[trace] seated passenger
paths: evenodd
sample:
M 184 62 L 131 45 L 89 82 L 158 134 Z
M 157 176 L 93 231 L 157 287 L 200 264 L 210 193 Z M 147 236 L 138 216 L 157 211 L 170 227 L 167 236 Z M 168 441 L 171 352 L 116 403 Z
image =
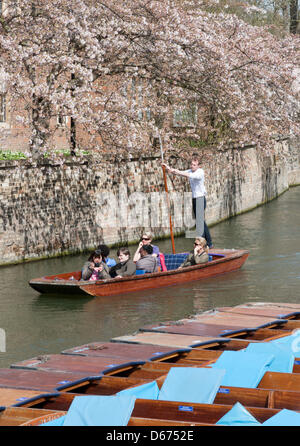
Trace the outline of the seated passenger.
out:
M 134 262 L 130 259 L 130 252 L 126 247 L 122 247 L 118 249 L 117 254 L 119 259 L 119 263 L 118 263 L 114 266 L 111 267 L 109 271 L 111 277 L 115 278 L 115 277 L 119 278 L 128 276 L 135 275 L 136 270 L 136 266 Z
M 206 239 L 202 237 L 200 237 L 195 239 L 194 246 L 194 250 L 190 252 L 188 256 L 184 262 L 178 267 L 180 268 L 208 262 L 209 258 L 208 251 L 209 249 L 207 245 Z
M 153 255 L 153 248 L 150 244 L 146 244 L 141 247 L 139 253 L 140 255 L 140 259 L 136 262 L 136 269 L 145 270 L 146 273 L 150 273 L 157 272 L 158 270 L 157 261 L 157 257 Z
M 151 233 L 147 232 L 144 232 L 142 236 L 138 247 L 134 256 L 133 261 L 136 262 L 141 258 L 140 251 L 141 247 L 148 245 L 152 246 L 153 250 L 152 256 L 156 258 L 158 267 L 159 268 L 161 267 L 159 246 L 153 245 L 152 242 L 153 237 Z
M 110 278 L 108 266 L 103 262 L 101 250 L 97 250 L 92 253 L 88 259 L 88 260 L 84 265 L 82 269 L 82 280 L 97 280 Z
M 97 249 L 101 250 L 103 258 L 104 261 L 109 268 L 116 265 L 116 261 L 112 258 L 108 258 L 109 254 L 110 251 L 108 246 L 104 244 L 100 244 Z

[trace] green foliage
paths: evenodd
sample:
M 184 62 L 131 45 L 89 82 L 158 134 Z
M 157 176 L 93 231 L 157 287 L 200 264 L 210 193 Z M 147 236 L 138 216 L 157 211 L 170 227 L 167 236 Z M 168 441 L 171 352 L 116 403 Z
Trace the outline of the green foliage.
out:
M 13 152 L 9 150 L 0 150 L 0 160 L 16 160 L 27 159 L 26 155 L 24 153 L 20 152 Z
M 0 161 L 10 161 L 17 160 L 28 159 L 28 157 L 25 153 L 18 151 L 15 152 L 10 150 L 1 150 L 0 148 Z M 55 155 L 60 156 L 67 157 L 71 157 L 70 150 L 66 149 L 62 149 L 64 150 L 56 150 L 54 151 Z M 90 154 L 91 153 L 85 150 L 83 150 L 77 153 L 77 154 L 82 156 L 86 156 Z M 44 154 L 44 158 L 48 159 L 51 155 L 51 152 L 47 152 Z

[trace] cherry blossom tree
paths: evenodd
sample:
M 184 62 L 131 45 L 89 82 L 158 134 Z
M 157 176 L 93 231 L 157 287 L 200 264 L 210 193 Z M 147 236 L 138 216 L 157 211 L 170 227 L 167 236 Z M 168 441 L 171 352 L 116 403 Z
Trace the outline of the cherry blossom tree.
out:
M 299 93 L 292 88 L 295 70 L 299 65 L 299 36 L 276 37 L 261 27 L 249 25 L 235 15 L 210 12 L 197 0 L 105 0 L 101 1 L 87 0 L 11 0 L 0 22 L 1 72 L 9 93 L 11 107 L 27 112 L 20 114 L 20 119 L 31 131 L 30 145 L 32 154 L 39 154 L 50 147 L 58 116 L 70 116 L 72 124 L 68 130 L 78 147 L 124 156 L 148 153 L 158 133 L 162 136 L 165 150 L 189 149 L 189 141 L 196 145 L 211 144 L 216 147 L 254 143 L 267 147 L 277 135 L 299 134 Z

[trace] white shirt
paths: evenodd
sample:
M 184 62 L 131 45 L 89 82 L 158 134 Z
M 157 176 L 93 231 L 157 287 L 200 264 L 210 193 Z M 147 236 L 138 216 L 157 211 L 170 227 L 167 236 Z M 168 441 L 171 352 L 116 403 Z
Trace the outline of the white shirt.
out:
M 188 174 L 189 179 L 192 192 L 192 198 L 196 198 L 201 197 L 206 195 L 206 191 L 204 183 L 204 172 L 202 168 L 199 168 L 194 172 L 190 169 L 183 171 Z

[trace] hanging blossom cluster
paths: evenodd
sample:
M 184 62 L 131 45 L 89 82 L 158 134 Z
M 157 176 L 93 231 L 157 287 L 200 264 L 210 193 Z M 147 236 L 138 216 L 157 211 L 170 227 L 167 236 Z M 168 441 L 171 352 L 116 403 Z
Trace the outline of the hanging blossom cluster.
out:
M 183 140 L 207 141 L 217 149 L 232 145 L 238 146 L 253 143 L 268 147 L 276 135 L 299 135 L 299 90 L 293 88 L 300 65 L 299 36 L 276 38 L 261 27 L 250 26 L 234 15 L 209 13 L 202 9 L 199 1 L 152 0 L 79 0 L 10 0 L 8 9 L 3 13 L 0 28 L 1 72 L 5 74 L 6 87 L 10 97 L 10 106 L 22 114 L 22 123 L 31 130 L 31 151 L 37 153 L 49 148 L 53 134 L 56 130 L 57 116 L 69 116 L 76 127 L 77 145 L 85 149 L 90 148 L 118 156 L 148 153 L 157 134 L 162 136 L 165 150 L 172 151 Z M 190 110 L 194 110 L 193 118 L 185 121 L 182 125 L 174 125 L 174 114 L 190 117 Z

